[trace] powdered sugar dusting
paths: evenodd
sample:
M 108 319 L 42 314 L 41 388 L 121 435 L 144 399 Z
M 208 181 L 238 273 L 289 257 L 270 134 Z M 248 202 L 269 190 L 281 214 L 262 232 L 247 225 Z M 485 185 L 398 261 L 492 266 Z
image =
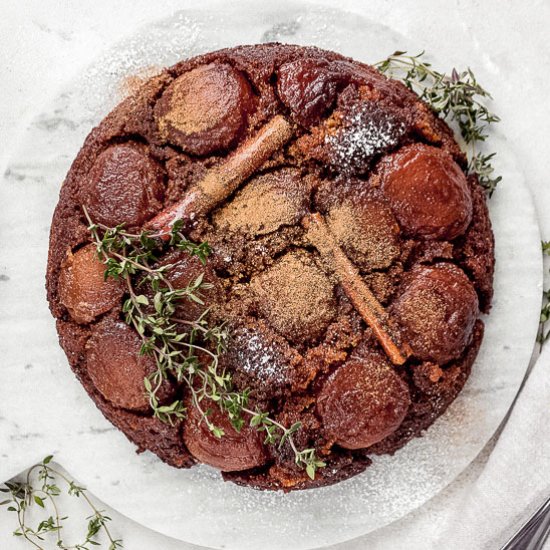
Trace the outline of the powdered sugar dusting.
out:
M 253 333 L 248 339 L 242 354 L 242 361 L 241 366 L 242 370 L 248 374 L 260 377 L 263 379 L 267 379 L 272 383 L 283 383 L 287 377 L 284 375 L 285 367 L 281 362 L 280 354 L 274 347 L 273 343 L 268 343 L 257 334 Z
M 286 363 L 280 351 L 273 342 L 269 342 L 262 338 L 261 334 L 254 332 L 249 332 L 239 339 L 239 350 L 237 354 L 239 361 L 239 368 L 247 374 L 269 384 L 280 385 L 286 383 L 288 378 L 286 370 L 290 367 Z
M 345 126 L 334 134 L 326 134 L 325 143 L 329 146 L 334 159 L 345 166 L 353 166 L 357 164 L 362 164 L 378 154 L 396 146 L 406 129 L 405 124 L 390 114 L 376 112 L 374 113 L 366 106 L 362 105 L 346 122 Z

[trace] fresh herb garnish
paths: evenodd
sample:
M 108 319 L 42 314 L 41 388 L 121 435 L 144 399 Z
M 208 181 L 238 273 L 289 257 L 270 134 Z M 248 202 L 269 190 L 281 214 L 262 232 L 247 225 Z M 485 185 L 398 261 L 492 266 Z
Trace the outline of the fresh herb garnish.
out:
M 153 415 L 163 422 L 171 423 L 186 416 L 186 403 L 178 399 L 169 404 L 161 404 L 156 394 L 169 375 L 187 386 L 191 401 L 210 431 L 218 438 L 224 437 L 224 429 L 210 421 L 211 411 L 203 406 L 205 399 L 213 401 L 226 413 L 233 427 L 239 432 L 244 425 L 246 415 L 251 426 L 266 433 L 265 443 L 283 445 L 288 442 L 298 466 L 305 469 L 309 477 L 313 479 L 317 469 L 326 465 L 317 456 L 314 448 L 299 450 L 292 436 L 302 427 L 299 421 L 288 428 L 265 413 L 249 407 L 249 390 L 237 391 L 233 386 L 231 374 L 220 368 L 219 357 L 225 350 L 229 335 L 225 325 L 211 326 L 209 322 L 209 310 L 206 306 L 204 311 L 194 322 L 177 317 L 177 306 L 185 300 L 204 305 L 200 292 L 211 286 L 203 280 L 203 273 L 185 288 L 174 288 L 167 275 L 175 264 L 158 265 L 158 255 L 164 244 L 147 230 L 137 234 L 128 233 L 122 225 L 112 228 L 93 222 L 84 206 L 83 208 L 99 257 L 106 266 L 105 276 L 124 281 L 126 285 L 127 297 L 122 308 L 126 323 L 133 327 L 142 339 L 141 353 L 155 358 L 156 370 L 143 381 Z M 204 265 L 210 252 L 207 243 L 196 244 L 188 240 L 181 231 L 181 224 L 176 222 L 172 228 L 168 245 L 197 257 Z M 140 291 L 149 287 L 153 300 Z M 137 284 L 132 280 L 137 275 Z
M 490 111 L 484 103 L 492 98 L 488 91 L 481 86 L 470 68 L 463 71 L 452 70 L 450 75 L 436 71 L 430 64 L 422 59 L 425 52 L 412 56 L 402 51 L 396 51 L 386 59 L 375 64 L 379 71 L 391 77 L 400 79 L 438 114 L 447 121 L 456 123 L 462 137 L 468 148 L 468 172 L 477 174 L 479 182 L 491 196 L 502 176 L 495 176 L 492 163 L 495 153 L 485 154 L 477 150 L 477 145 L 487 139 L 489 126 L 500 121 L 499 117 Z
M 0 487 L 0 492 L 6 494 L 9 498 L 1 501 L 0 506 L 7 506 L 7 510 L 16 514 L 19 527 L 13 532 L 14 536 L 21 537 L 40 550 L 46 550 L 42 545 L 48 534 L 55 534 L 56 540 L 56 547 L 65 550 L 88 550 L 100 544 L 96 539 L 101 530 L 105 535 L 109 543 L 108 550 L 114 550 L 123 548 L 122 540 L 114 539 L 107 525 L 111 518 L 105 515 L 103 511 L 99 510 L 88 496 L 85 488 L 78 485 L 61 472 L 54 468 L 50 464 L 53 457 L 51 455 L 44 458 L 41 463 L 35 465 L 29 469 L 23 481 L 13 480 L 5 483 L 5 487 Z M 67 517 L 61 516 L 57 500 L 62 492 L 58 484 L 58 478 L 66 485 L 68 495 L 84 498 L 93 513 L 87 518 L 87 530 L 82 543 L 68 545 L 63 539 L 63 524 Z M 28 524 L 26 514 L 30 507 L 35 505 L 51 512 L 49 516 L 41 521 L 36 527 L 32 527 Z
M 541 348 L 550 336 L 550 331 L 546 331 L 546 324 L 550 318 L 550 289 L 543 291 L 543 304 L 541 309 L 539 331 L 537 337 L 537 342 L 540 344 Z M 550 256 L 550 241 L 541 241 L 541 245 L 543 254 Z

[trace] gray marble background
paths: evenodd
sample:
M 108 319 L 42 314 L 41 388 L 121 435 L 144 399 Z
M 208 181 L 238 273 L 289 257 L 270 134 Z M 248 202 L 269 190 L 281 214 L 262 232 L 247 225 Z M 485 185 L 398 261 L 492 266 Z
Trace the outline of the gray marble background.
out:
M 470 63 L 494 94 L 498 109 L 503 116 L 502 132 L 519 159 L 521 170 L 535 196 L 540 215 L 550 200 L 544 186 L 545 174 L 539 158 L 548 147 L 547 129 L 548 105 L 543 101 L 544 77 L 538 68 L 548 61 L 548 50 L 542 47 L 542 33 L 536 34 L 546 9 L 543 2 L 520 8 L 520 3 L 499 2 L 498 6 L 508 5 L 508 10 L 496 19 L 494 9 L 498 4 L 486 1 L 482 7 L 473 2 L 446 4 L 444 9 L 431 6 L 428 20 L 422 1 L 406 7 L 390 2 L 378 3 L 376 7 L 343 2 L 343 7 L 359 11 L 376 21 L 382 21 L 420 43 L 440 59 L 459 64 Z M 14 154 L 13 148 L 26 128 L 25 117 L 29 120 L 41 112 L 45 101 L 73 75 L 82 72 L 82 66 L 101 54 L 100 50 L 124 34 L 134 32 L 135 27 L 186 5 L 182 2 L 159 2 L 153 9 L 148 3 L 117 4 L 116 8 L 105 2 L 96 2 L 77 9 L 65 2 L 29 3 L 25 7 L 10 2 L 0 25 L 1 55 L 10 54 L 2 65 L 3 85 L 0 109 L 0 139 L 3 167 Z M 409 522 L 420 524 L 457 491 L 483 466 L 483 457 L 443 494 L 405 520 L 381 530 L 361 543 L 351 543 L 345 547 L 367 543 L 389 549 L 403 542 L 403 527 Z M 127 548 L 183 548 L 180 544 L 152 534 L 118 516 L 115 523 L 125 538 Z M 43 454 L 36 442 L 47 429 L 46 419 L 37 418 L 35 431 L 12 431 L 18 452 L 31 463 Z M 33 124 L 53 135 L 65 135 L 58 131 L 60 127 L 77 133 L 90 122 L 85 117 L 50 116 Z M 8 179 L 13 183 L 24 177 L 37 181 L 41 174 L 32 172 L 32 167 L 10 164 Z M 265 27 L 264 38 L 269 39 L 295 32 L 292 22 Z M 4 225 L 1 237 L 6 242 L 19 238 L 25 215 L 35 215 L 22 209 L 20 223 L 9 228 Z M 0 547 L 16 548 L 16 541 L 4 538 L 11 519 L 0 513 Z M 19 350 L 21 357 L 37 355 L 30 352 L 40 336 L 31 325 L 25 325 L 29 348 Z M 38 386 L 31 396 L 13 398 L 12 406 L 30 407 L 31 403 L 44 398 Z M 7 263 L 4 254 L 0 266 L 0 285 L 10 276 L 13 266 Z M 40 357 L 38 364 L 50 364 L 53 372 L 60 358 Z M 24 360 L 22 372 L 32 370 L 34 363 Z M 20 311 L 7 311 L 8 318 L 18 318 Z M 90 80 L 90 93 L 100 93 L 101 87 L 95 90 Z M 37 155 L 28 141 L 29 156 Z M 22 292 L 26 289 L 10 286 L 10 291 Z M 50 159 L 47 154 L 40 160 L 46 165 Z M 137 499 L 142 492 L 138 486 L 134 490 Z M 43 207 L 46 212 L 51 206 L 45 199 Z M 543 231 L 548 222 L 540 216 Z M 332 47 L 339 50 L 342 44 L 336 41 Z M 138 505 L 147 511 L 147 500 Z M 66 163 L 70 161 L 71 153 L 68 149 Z M 170 521 L 169 509 L 165 517 Z M 92 485 L 94 480 L 83 480 Z M 21 158 L 20 151 L 14 157 Z

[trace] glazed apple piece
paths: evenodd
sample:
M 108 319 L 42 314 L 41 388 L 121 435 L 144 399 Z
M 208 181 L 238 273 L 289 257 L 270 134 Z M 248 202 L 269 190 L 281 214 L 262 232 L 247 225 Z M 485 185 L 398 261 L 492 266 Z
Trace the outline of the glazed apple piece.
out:
M 309 204 L 309 192 L 312 186 L 311 178 L 302 177 L 299 170 L 291 169 L 283 169 L 258 176 L 249 181 L 235 196 L 232 201 L 225 205 L 214 214 L 213 220 L 218 229 L 225 228 L 234 231 L 240 230 L 253 235 L 265 235 L 276 231 L 283 226 L 289 226 L 297 224 L 307 211 Z
M 380 355 L 373 353 L 365 358 L 349 360 L 337 369 L 326 381 L 318 397 L 317 410 L 326 431 L 339 446 L 349 449 L 359 449 L 368 447 L 380 441 L 395 431 L 406 416 L 410 403 L 410 397 L 407 384 L 397 375 L 389 363 Z
M 58 290 L 60 302 L 65 306 L 73 319 L 78 323 L 89 323 L 98 316 L 110 310 L 119 303 L 123 293 L 123 286 L 112 278 L 104 279 L 105 266 L 97 256 L 97 250 L 95 244 L 88 244 L 74 253 L 68 251 L 67 255 L 61 266 Z
M 199 410 L 190 403 L 188 410 L 188 415 L 184 425 L 183 439 L 190 453 L 199 461 L 224 471 L 240 471 L 263 465 L 267 458 L 263 443 L 264 436 L 246 423 L 239 432 L 234 429 L 226 412 L 220 410 L 219 405 L 205 398 L 200 404 L 203 411 L 210 410 L 208 418 L 216 427 L 223 429 L 224 433 L 223 437 L 218 437 L 210 431 Z
M 319 122 L 321 118 L 335 103 L 338 91 L 348 83 L 346 72 L 334 70 L 327 61 L 305 58 L 282 64 L 277 73 L 277 91 L 281 100 L 290 111 L 296 121 L 307 128 Z
M 171 143 L 179 146 L 185 151 L 195 155 L 206 155 L 218 150 L 231 147 L 242 134 L 246 124 L 247 114 L 254 110 L 255 100 L 250 85 L 242 73 L 227 64 L 221 63 L 213 63 L 197 67 L 181 75 L 168 86 L 155 106 L 155 117 L 162 137 Z
M 415 356 L 422 360 L 433 361 L 442 364 L 459 357 L 471 340 L 473 328 L 479 312 L 478 298 L 473 286 L 463 271 L 453 264 L 442 263 L 431 266 L 417 266 L 408 274 L 403 291 L 391 306 L 391 312 L 397 322 L 401 325 Z
M 288 253 L 277 261 L 271 268 L 254 278 L 249 284 L 257 300 L 259 309 L 269 323 L 277 332 L 291 341 L 310 341 L 320 337 L 333 318 L 336 312 L 336 305 L 332 284 L 324 273 L 315 264 L 311 255 L 304 251 Z
M 94 385 L 104 398 L 117 407 L 144 412 L 149 408 L 149 402 L 145 392 L 144 378 L 156 369 L 153 357 L 140 355 L 141 340 L 136 332 L 123 321 L 107 318 L 92 328 L 91 336 L 86 345 L 87 355 L 87 372 Z M 162 404 L 174 395 L 174 388 L 171 382 L 165 380 L 156 395 Z
M 124 223 L 128 226 L 139 226 L 154 215 L 161 209 L 164 196 L 163 174 L 161 166 L 149 156 L 144 147 L 133 144 L 112 145 L 99 154 L 83 183 L 80 193 L 80 199 L 87 209 L 92 220 L 112 227 Z
M 176 251 L 163 258 L 160 266 L 170 264 L 174 266 L 163 273 L 174 289 L 184 289 L 191 285 L 202 275 L 202 286 L 194 293 L 205 303 L 201 304 L 183 297 L 179 300 L 174 316 L 181 320 L 190 321 L 197 320 L 206 309 L 213 306 L 220 301 L 222 294 L 221 284 L 208 262 L 204 266 L 196 256 L 190 256 L 186 251 Z M 155 293 L 151 293 L 151 301 Z
M 380 171 L 381 188 L 389 200 L 392 208 L 403 230 L 409 235 L 432 239 L 452 240 L 465 232 L 472 218 L 472 199 L 464 173 L 448 153 L 440 149 L 422 144 L 414 144 L 404 147 L 383 161 Z

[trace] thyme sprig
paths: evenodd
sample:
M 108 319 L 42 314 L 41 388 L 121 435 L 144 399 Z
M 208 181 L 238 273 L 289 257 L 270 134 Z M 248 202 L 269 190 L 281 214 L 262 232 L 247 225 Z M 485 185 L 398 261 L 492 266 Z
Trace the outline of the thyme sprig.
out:
M 537 340 L 541 347 L 543 346 L 550 336 L 550 330 L 546 331 L 546 324 L 550 319 L 550 289 L 543 290 L 543 303 L 541 309 L 539 329 L 537 337 Z M 541 241 L 541 245 L 543 254 L 550 256 L 550 241 Z
M 379 71 L 391 77 L 400 79 L 438 114 L 444 119 L 457 124 L 461 135 L 468 148 L 468 172 L 477 174 L 479 182 L 491 196 L 502 177 L 495 175 L 492 163 L 495 153 L 485 154 L 478 150 L 478 144 L 487 140 L 489 126 L 500 121 L 499 117 L 488 109 L 486 101 L 492 99 L 490 93 L 481 86 L 470 68 L 459 72 L 453 68 L 450 75 L 435 70 L 430 63 L 423 60 L 424 52 L 414 55 L 409 55 L 403 51 L 396 51 L 386 59 L 375 64 Z
M 0 506 L 7 506 L 7 510 L 17 515 L 18 528 L 13 532 L 14 536 L 23 538 L 38 550 L 46 550 L 42 545 L 48 535 L 55 534 L 56 547 L 65 550 L 90 550 L 94 546 L 100 546 L 97 537 L 100 532 L 104 533 L 109 543 L 108 550 L 115 550 L 123 548 L 122 540 L 113 538 L 107 524 L 112 519 L 95 506 L 84 488 L 50 465 L 53 456 L 44 457 L 41 463 L 35 465 L 29 469 L 23 481 L 17 481 L 13 480 L 5 483 L 0 489 L 8 498 L 0 502 Z M 63 538 L 63 524 L 68 516 L 61 516 L 57 500 L 62 493 L 57 480 L 62 481 L 66 486 L 68 495 L 84 498 L 93 513 L 87 518 L 87 529 L 83 542 L 75 544 L 67 544 Z M 31 527 L 27 521 L 27 513 L 30 508 L 35 505 L 51 512 L 46 519 L 42 520 L 36 527 Z
M 299 450 L 293 436 L 301 427 L 300 421 L 287 428 L 266 413 L 249 407 L 250 393 L 248 389 L 237 391 L 233 385 L 231 374 L 220 367 L 219 356 L 225 351 L 229 336 L 225 325 L 211 326 L 209 322 L 209 310 L 203 302 L 201 291 L 212 287 L 204 279 L 204 272 L 184 288 L 174 288 L 167 275 L 175 264 L 158 265 L 158 255 L 162 248 L 162 241 L 146 231 L 136 234 L 128 233 L 122 225 L 112 228 L 92 221 L 85 207 L 83 208 L 99 257 L 106 266 L 105 277 L 125 281 L 127 297 L 123 303 L 122 310 L 126 323 L 134 328 L 142 340 L 140 353 L 153 357 L 157 369 L 144 379 L 144 387 L 153 415 L 163 422 L 172 423 L 186 417 L 186 404 L 179 398 L 168 404 L 161 402 L 158 395 L 163 384 L 170 376 L 187 387 L 191 402 L 210 431 L 218 438 L 224 437 L 224 430 L 211 420 L 212 410 L 204 407 L 205 400 L 214 402 L 226 413 L 234 429 L 240 432 L 248 418 L 249 425 L 266 434 L 265 443 L 283 445 L 288 442 L 298 466 L 305 469 L 309 477 L 314 479 L 316 470 L 326 465 L 317 456 L 314 448 Z M 188 240 L 181 231 L 181 224 L 175 223 L 172 229 L 168 246 L 185 251 L 205 264 L 210 251 L 207 243 L 196 244 Z M 177 306 L 187 300 L 206 307 L 196 321 L 179 318 Z M 144 287 L 150 289 L 149 293 L 140 292 Z

